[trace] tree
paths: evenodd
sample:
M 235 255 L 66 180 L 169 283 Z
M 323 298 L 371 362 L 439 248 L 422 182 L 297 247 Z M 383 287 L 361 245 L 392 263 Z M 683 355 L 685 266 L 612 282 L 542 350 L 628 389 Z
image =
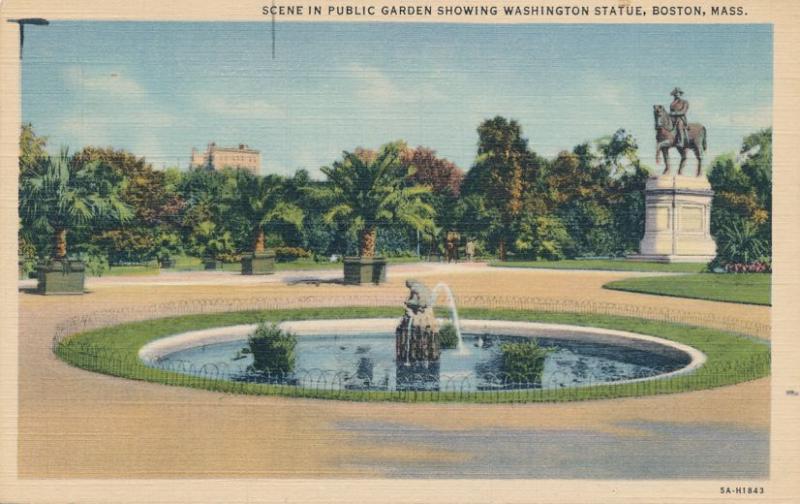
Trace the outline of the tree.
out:
M 43 161 L 47 158 L 46 145 L 47 138 L 43 137 L 37 136 L 33 129 L 32 123 L 22 125 L 19 142 L 20 146 L 19 166 L 20 172 L 20 176 L 24 177 L 37 171 Z
M 110 166 L 100 162 L 80 163 L 68 155 L 66 148 L 57 156 L 49 156 L 43 161 L 40 173 L 24 178 L 20 187 L 20 213 L 24 223 L 35 229 L 50 233 L 54 239 L 53 257 L 59 259 L 65 258 L 67 254 L 67 231 L 97 221 L 127 221 L 132 215 L 130 208 L 119 198 L 120 184 L 109 174 Z
M 138 262 L 150 259 L 166 252 L 164 248 L 158 245 L 161 235 L 178 232 L 180 222 L 180 215 L 184 207 L 184 202 L 177 192 L 174 181 L 170 183 L 167 178 L 167 172 L 154 169 L 144 158 L 124 150 L 86 146 L 72 158 L 75 165 L 98 161 L 109 167 L 111 176 L 120 182 L 120 199 L 130 207 L 133 213 L 132 218 L 122 228 L 115 222 L 104 223 L 91 230 L 91 235 L 82 237 L 100 245 L 108 255 L 111 263 L 126 261 Z
M 237 218 L 241 219 L 251 228 L 252 250 L 257 253 L 264 252 L 265 248 L 265 227 L 272 223 L 281 222 L 290 224 L 298 228 L 302 226 L 303 214 L 301 208 L 289 202 L 286 197 L 286 184 L 278 175 L 258 176 L 244 170 L 238 170 L 236 174 L 236 183 L 233 199 L 230 208 Z
M 733 253 L 738 250 L 755 250 L 763 256 L 756 259 L 761 262 L 769 262 L 771 254 L 772 155 L 771 129 L 765 129 L 744 137 L 738 161 L 730 155 L 723 155 L 714 160 L 708 178 L 714 193 L 711 215 L 711 232 L 717 243 L 717 257 L 713 263 L 723 266 L 741 262 L 744 257 L 753 262 L 754 253 L 745 254 Z
M 395 223 L 401 223 L 420 230 L 429 230 L 433 228 L 434 208 L 422 198 L 430 193 L 430 188 L 418 185 L 407 186 L 405 180 L 414 173 L 414 167 L 403 166 L 401 144 L 391 143 L 382 147 L 373 159 L 364 159 L 355 152 L 344 152 L 342 160 L 336 162 L 330 167 L 324 167 L 320 170 L 326 175 L 328 184 L 312 191 L 331 205 L 325 216 L 326 222 L 331 223 L 340 218 L 359 234 L 359 253 L 361 257 L 374 257 L 377 228 Z
M 497 210 L 501 218 L 500 226 L 502 231 L 498 239 L 498 252 L 501 260 L 506 260 L 507 248 L 514 222 L 521 213 L 523 206 L 523 198 L 530 181 L 536 178 L 537 158 L 528 148 L 527 139 L 523 138 L 521 126 L 515 121 L 498 116 L 492 119 L 484 121 L 478 128 L 479 141 L 477 158 L 475 164 L 467 175 L 464 184 L 466 194 L 485 193 L 487 204 Z
M 458 198 L 465 173 L 451 161 L 437 157 L 435 150 L 425 147 L 419 146 L 414 149 L 408 149 L 403 152 L 403 163 L 416 168 L 408 178 L 412 185 L 422 185 L 430 187 L 434 195 L 450 195 Z

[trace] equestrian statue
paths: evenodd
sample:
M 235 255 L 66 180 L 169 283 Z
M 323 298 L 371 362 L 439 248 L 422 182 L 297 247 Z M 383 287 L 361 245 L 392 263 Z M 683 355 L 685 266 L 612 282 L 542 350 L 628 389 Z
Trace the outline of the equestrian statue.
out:
M 683 91 L 677 87 L 670 93 L 674 98 L 670 106 L 669 112 L 661 105 L 654 105 L 654 113 L 656 136 L 656 163 L 658 164 L 662 155 L 665 163 L 665 168 L 662 174 L 666 175 L 670 172 L 669 149 L 675 147 L 680 155 L 680 162 L 677 175 L 681 175 L 687 159 L 686 150 L 693 151 L 697 160 L 697 177 L 702 174 L 702 159 L 707 147 L 707 133 L 704 125 L 697 123 L 688 123 L 686 118 L 689 107 L 688 101 L 682 98 Z

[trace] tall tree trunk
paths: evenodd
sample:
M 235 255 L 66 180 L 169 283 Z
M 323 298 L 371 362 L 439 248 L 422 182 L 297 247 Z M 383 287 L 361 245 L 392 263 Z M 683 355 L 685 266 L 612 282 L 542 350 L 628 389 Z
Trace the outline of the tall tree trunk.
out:
M 67 231 L 64 227 L 60 229 L 56 229 L 54 236 L 54 257 L 60 259 L 65 258 L 67 254 L 67 244 L 66 237 Z
M 265 251 L 265 234 L 263 228 L 259 227 L 256 234 L 253 244 L 253 249 L 255 253 L 260 253 Z
M 374 257 L 375 253 L 376 236 L 377 232 L 376 228 L 373 225 L 362 229 L 360 236 L 360 257 Z
M 498 252 L 500 261 L 506 261 L 507 259 L 506 248 L 506 243 L 504 237 L 499 240 Z

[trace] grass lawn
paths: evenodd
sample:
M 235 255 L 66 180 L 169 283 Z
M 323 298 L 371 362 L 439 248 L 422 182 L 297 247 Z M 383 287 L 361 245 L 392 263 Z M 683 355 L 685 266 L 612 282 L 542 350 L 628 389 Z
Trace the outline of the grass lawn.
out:
M 316 262 L 312 259 L 304 258 L 289 262 L 275 262 L 276 271 L 288 271 L 299 270 L 303 271 L 314 270 L 342 270 L 342 263 L 324 261 Z M 102 276 L 135 276 L 158 275 L 161 270 L 156 262 L 152 262 L 145 265 L 119 266 L 113 266 L 107 271 Z M 201 258 L 186 256 L 175 257 L 176 264 L 174 268 L 166 271 L 200 271 L 205 270 Z M 387 259 L 387 264 L 400 264 L 420 262 L 418 257 L 392 257 Z M 241 262 L 222 264 L 222 271 L 235 272 L 241 272 Z
M 705 270 L 706 263 L 666 263 L 630 261 L 622 259 L 575 259 L 573 260 L 549 261 L 508 261 L 504 262 L 496 261 L 490 262 L 490 266 L 501 267 L 556 269 L 571 269 L 619 271 L 666 272 L 691 273 L 698 273 Z
M 633 278 L 606 283 L 603 288 L 641 293 L 729 302 L 762 305 L 770 305 L 771 274 L 759 273 L 730 273 L 724 274 L 703 273 L 698 274 L 663 277 L 655 277 Z
M 139 276 L 158 275 L 160 270 L 157 264 L 154 262 L 149 264 L 143 265 L 121 266 L 111 266 L 109 270 L 104 272 L 102 276 Z
M 340 390 L 322 388 L 305 388 L 288 385 L 224 380 L 213 374 L 199 376 L 146 366 L 138 357 L 138 350 L 149 341 L 185 331 L 255 322 L 261 320 L 273 321 L 307 319 L 385 317 L 397 317 L 402 310 L 397 307 L 349 307 L 345 308 L 317 308 L 190 315 L 123 324 L 72 335 L 55 345 L 54 351 L 60 358 L 75 366 L 92 371 L 132 379 L 232 393 L 293 396 L 343 400 L 416 402 L 421 401 L 496 402 L 574 401 L 684 392 L 733 384 L 766 376 L 770 371 L 770 347 L 768 343 L 745 336 L 708 328 L 619 316 L 511 310 L 463 309 L 460 315 L 466 318 L 535 321 L 609 328 L 648 334 L 683 343 L 702 351 L 707 357 L 707 362 L 693 373 L 666 378 L 628 383 L 611 383 L 580 387 L 474 391 L 468 392 L 449 389 L 440 391 Z

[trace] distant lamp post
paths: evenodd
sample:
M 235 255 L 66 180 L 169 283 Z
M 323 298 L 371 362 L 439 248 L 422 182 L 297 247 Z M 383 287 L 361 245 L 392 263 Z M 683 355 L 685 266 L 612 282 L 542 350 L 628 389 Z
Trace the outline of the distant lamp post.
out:
M 19 56 L 21 61 L 23 55 L 24 35 L 24 26 L 27 25 L 45 26 L 49 25 L 49 21 L 45 19 L 41 18 L 24 18 L 20 19 L 9 19 L 8 22 L 14 22 L 19 25 L 20 41 L 20 52 Z

